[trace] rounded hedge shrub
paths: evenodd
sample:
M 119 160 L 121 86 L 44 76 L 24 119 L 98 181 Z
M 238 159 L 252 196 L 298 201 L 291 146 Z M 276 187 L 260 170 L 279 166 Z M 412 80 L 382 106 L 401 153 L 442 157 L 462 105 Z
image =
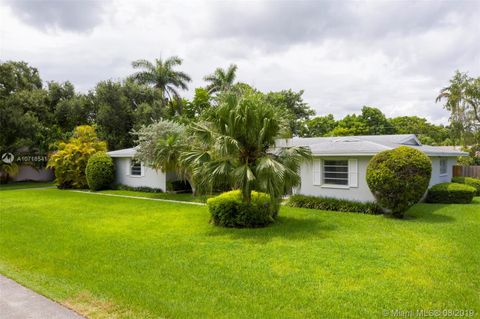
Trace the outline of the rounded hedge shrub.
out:
M 467 204 L 472 202 L 474 195 L 475 197 L 476 189 L 473 187 L 468 185 L 457 183 L 442 183 L 434 185 L 429 189 L 427 196 L 426 201 L 430 203 L 452 203 Z
M 115 170 L 113 162 L 110 156 L 103 152 L 99 152 L 91 156 L 88 161 L 85 172 L 88 185 L 91 190 L 98 190 L 107 188 L 113 183 L 114 179 L 114 170 Z
M 369 187 L 376 199 L 378 203 L 386 212 L 398 217 L 403 217 L 404 212 L 421 200 L 427 190 L 431 176 L 432 166 L 430 159 L 422 152 L 413 148 L 405 146 L 401 146 L 392 150 L 383 151 L 374 156 L 370 161 L 367 168 L 366 178 Z
M 480 196 L 480 179 L 476 178 L 468 177 L 453 177 L 452 180 L 453 183 L 457 183 L 464 184 L 474 187 L 476 190 L 476 195 Z
M 226 227 L 263 227 L 273 222 L 280 206 L 272 204 L 269 195 L 264 193 L 252 191 L 251 198 L 251 203 L 246 203 L 242 201 L 241 191 L 237 190 L 221 193 L 220 195 L 213 198 L 208 199 L 207 202 L 211 216 L 211 222 L 215 225 Z

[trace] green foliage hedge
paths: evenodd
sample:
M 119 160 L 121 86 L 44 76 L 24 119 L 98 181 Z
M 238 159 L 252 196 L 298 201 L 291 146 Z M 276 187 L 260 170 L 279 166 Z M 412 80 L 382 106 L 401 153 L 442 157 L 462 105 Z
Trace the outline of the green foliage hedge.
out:
M 264 193 L 252 191 L 251 196 L 251 203 L 246 203 L 242 201 L 241 192 L 237 190 L 221 193 L 220 195 L 213 198 L 208 199 L 207 202 L 211 216 L 211 221 L 214 225 L 226 227 L 263 227 L 273 222 L 276 215 L 277 215 L 279 207 L 278 205 L 272 205 L 269 195 Z
M 88 185 L 91 190 L 99 190 L 109 188 L 113 182 L 114 178 L 115 168 L 111 157 L 102 151 L 91 156 L 88 161 L 85 171 L 87 181 Z
M 113 188 L 119 190 L 134 191 L 152 193 L 163 193 L 163 190 L 159 188 L 155 188 L 143 186 L 139 186 L 135 187 L 130 186 L 121 184 L 118 184 L 113 187 Z
M 442 184 L 437 184 L 431 187 L 427 195 L 426 201 L 430 203 L 451 203 L 466 204 L 471 203 L 476 192 L 476 189 L 473 187 L 468 185 L 456 183 L 440 183 Z
M 323 210 L 343 212 L 349 212 L 371 214 L 381 214 L 383 209 L 375 203 L 371 202 L 360 202 L 349 200 L 325 197 L 310 196 L 302 195 L 291 195 L 286 204 L 287 206 L 294 207 L 306 208 Z
M 452 180 L 453 183 L 457 183 L 464 184 L 474 187 L 476 190 L 476 195 L 479 196 L 480 196 L 480 179 L 476 178 L 468 177 L 453 177 Z
M 423 196 L 427 190 L 431 176 L 432 167 L 430 159 L 422 152 L 413 148 L 405 146 L 401 146 L 392 150 L 383 151 L 374 156 L 370 161 L 367 168 L 366 178 L 370 189 L 375 197 L 379 205 L 389 212 L 398 217 L 402 217 L 405 211 L 418 202 Z

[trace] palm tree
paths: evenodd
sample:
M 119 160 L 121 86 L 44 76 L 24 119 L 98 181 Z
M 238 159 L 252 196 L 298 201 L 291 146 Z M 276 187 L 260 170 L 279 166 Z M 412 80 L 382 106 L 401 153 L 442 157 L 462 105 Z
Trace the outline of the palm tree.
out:
M 234 83 L 236 76 L 237 67 L 235 64 L 231 64 L 226 70 L 219 68 L 216 69 L 213 74 L 205 76 L 204 80 L 211 83 L 206 86 L 209 93 L 213 93 L 225 91 L 230 89 Z
M 209 184 L 228 182 L 232 187 L 241 189 L 243 201 L 249 203 L 251 199 L 251 191 L 256 190 L 268 193 L 273 201 L 277 201 L 288 190 L 300 183 L 300 177 L 298 172 L 301 161 L 310 157 L 310 151 L 302 147 L 298 147 L 275 149 L 275 139 L 288 136 L 288 123 L 279 116 L 276 108 L 267 102 L 264 95 L 250 89 L 240 94 L 236 92 L 226 92 L 219 96 L 219 104 L 208 117 L 206 122 L 192 124 L 190 129 L 192 138 L 197 141 L 190 144 L 197 146 L 183 153 L 180 159 L 184 165 L 192 168 L 194 174 L 203 177 L 199 180 Z
M 442 89 L 436 99 L 436 103 L 442 100 L 445 100 L 444 108 L 450 111 L 450 120 L 452 128 L 459 133 L 464 145 L 466 142 L 464 134 L 470 130 L 472 126 L 474 128 L 480 126 L 480 78 L 470 78 L 467 74 L 456 71 L 455 75 L 450 81 L 450 85 Z
M 182 64 L 182 59 L 176 56 L 172 56 L 163 61 L 161 58 L 155 59 L 154 63 L 143 59 L 132 62 L 132 68 L 141 70 L 131 76 L 134 80 L 140 84 L 150 85 L 160 90 L 165 100 L 180 99 L 178 89 L 187 90 L 188 88 L 187 83 L 191 81 L 191 79 L 186 73 L 179 71 L 175 71 L 174 68 Z

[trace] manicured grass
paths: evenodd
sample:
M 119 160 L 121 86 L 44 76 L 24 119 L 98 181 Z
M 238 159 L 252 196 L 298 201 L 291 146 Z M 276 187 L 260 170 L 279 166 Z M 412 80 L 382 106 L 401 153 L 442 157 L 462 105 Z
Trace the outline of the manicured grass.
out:
M 10 190 L 19 189 L 38 188 L 45 187 L 50 187 L 54 186 L 54 182 L 14 182 L 12 183 L 4 184 L 0 184 L 0 191 Z
M 413 310 L 418 309 L 472 309 L 480 314 L 480 197 L 472 205 L 445 205 L 419 204 L 410 211 L 406 220 L 389 219 L 384 216 L 329 212 L 282 207 L 280 220 L 272 226 L 262 229 L 221 229 L 210 225 L 207 207 L 85 194 L 54 189 L 5 191 L 0 194 L 0 272 L 41 293 L 95 318 L 317 318 L 383 318 L 383 309 Z
M 176 194 L 170 193 L 164 193 L 142 192 L 138 191 L 118 190 L 105 190 L 103 191 L 99 191 L 99 193 L 103 193 L 120 195 L 135 196 L 142 197 L 159 199 L 174 200 L 192 202 L 197 202 L 206 203 L 207 199 L 212 196 L 194 196 L 190 193 L 180 193 Z

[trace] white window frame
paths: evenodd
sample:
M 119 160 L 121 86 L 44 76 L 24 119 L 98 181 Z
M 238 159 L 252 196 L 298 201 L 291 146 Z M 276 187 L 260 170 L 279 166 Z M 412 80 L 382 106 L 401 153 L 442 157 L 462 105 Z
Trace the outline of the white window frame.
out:
M 440 158 L 439 162 L 439 166 L 440 176 L 444 176 L 448 175 L 448 159 L 444 159 Z
M 333 188 L 342 189 L 359 188 L 359 180 L 358 159 L 354 158 L 341 158 L 333 157 L 331 158 L 326 158 L 322 159 L 318 158 L 314 158 L 312 164 L 312 173 L 313 177 L 312 184 L 323 188 Z M 331 184 L 325 183 L 324 178 L 324 167 L 325 161 L 332 160 L 348 161 L 348 170 L 347 174 L 348 178 L 348 184 Z
M 322 164 L 322 168 L 323 172 L 322 177 L 322 184 L 326 186 L 333 187 L 337 187 L 342 188 L 349 187 L 349 169 L 350 171 L 349 163 L 348 159 L 325 159 Z M 329 161 L 342 161 L 346 162 L 346 165 L 340 165 L 340 167 L 346 167 L 348 171 L 342 173 L 347 175 L 346 178 L 329 178 L 331 177 L 326 178 L 325 175 L 327 173 L 335 173 L 337 172 L 329 171 L 326 167 L 326 163 Z M 346 182 L 346 184 L 337 184 L 329 183 L 324 180 L 328 179 L 332 180 L 333 179 L 338 180 L 342 180 Z M 332 165 L 327 165 L 330 166 Z
M 137 178 L 143 177 L 144 175 L 145 170 L 143 162 L 139 162 L 140 164 L 140 174 L 132 174 L 132 167 L 135 161 L 134 159 L 129 159 L 127 167 L 127 173 L 126 175 L 130 177 Z

